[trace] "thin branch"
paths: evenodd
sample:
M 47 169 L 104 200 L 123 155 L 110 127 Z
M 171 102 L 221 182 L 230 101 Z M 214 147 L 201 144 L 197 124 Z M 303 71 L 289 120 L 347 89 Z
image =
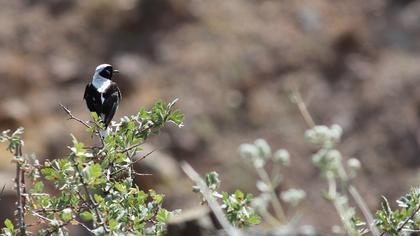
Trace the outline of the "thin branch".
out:
M 350 194 L 355 201 L 358 206 L 361 210 L 368 224 L 372 234 L 375 236 L 379 236 L 379 232 L 377 228 L 374 223 L 374 219 L 367 205 L 356 188 L 352 185 L 348 185 L 347 188 Z M 307 125 L 312 129 L 316 124 L 307 108 L 307 107 L 296 85 L 292 85 L 292 96 L 293 102 L 297 105 L 299 110 Z M 341 172 L 345 172 L 344 168 Z
M 21 163 L 19 159 L 22 158 L 22 153 L 21 144 L 19 143 L 16 148 L 15 155 L 16 160 L 17 158 L 16 167 L 16 177 L 15 179 L 17 196 L 17 200 L 18 208 L 17 206 L 18 214 L 18 222 L 20 231 L 20 235 L 25 236 L 26 234 L 26 227 L 24 219 L 24 205 L 22 193 L 22 189 L 24 184 L 24 179 L 23 172 L 21 168 Z
M 404 229 L 404 226 L 411 220 L 415 217 L 418 212 L 420 212 L 420 203 L 419 205 L 415 211 L 406 219 L 405 219 L 403 223 L 399 228 L 398 226 L 397 232 L 403 231 L 412 232 L 420 232 L 420 231 L 416 231 L 416 230 L 411 231 L 411 229 Z M 386 232 L 385 231 L 380 234 L 380 236 L 386 235 L 385 234 Z
M 398 232 L 402 231 L 404 227 L 409 221 L 413 219 L 418 212 L 420 212 L 420 203 L 419 205 L 416 209 L 403 223 L 397 230 L 397 232 Z M 403 230 L 406 231 L 408 230 Z
M 411 229 L 403 228 L 401 231 L 413 233 L 420 233 L 420 229 L 416 230 L 417 229 Z
M 132 162 L 128 165 L 117 170 L 111 173 L 111 175 L 114 175 L 120 172 L 129 168 L 135 164 L 136 163 L 144 159 L 150 155 L 154 152 L 158 150 L 159 149 L 155 149 L 147 153 L 141 157 Z
M 50 219 L 44 216 L 43 216 L 40 214 L 34 211 L 32 211 L 32 215 L 36 216 L 42 219 L 43 220 L 48 221 L 52 223 L 54 221 Z
M 109 231 L 106 226 L 105 223 L 105 222 L 100 214 L 99 209 L 98 211 L 98 206 L 89 190 L 79 169 L 74 158 L 74 155 L 71 155 L 71 159 L 77 172 L 79 179 L 85 191 L 88 196 L 88 199 L 90 203 L 93 207 L 93 211 L 94 210 L 97 217 L 100 221 L 100 225 L 103 227 L 105 232 L 108 233 Z M 92 207 L 91 208 L 92 210 Z
M 286 218 L 284 212 L 284 211 L 280 203 L 280 201 L 275 192 L 275 190 L 272 185 L 271 182 L 270 178 L 268 174 L 265 170 L 265 169 L 261 167 L 262 168 L 256 168 L 257 172 L 257 173 L 262 180 L 268 185 L 270 186 L 271 203 L 274 209 L 274 211 L 277 217 L 279 218 L 280 222 L 286 222 Z
M 0 201 L 3 195 L 6 184 L 4 184 L 0 193 Z
M 135 171 L 131 172 L 135 175 L 140 176 L 151 176 L 154 174 L 143 173 L 139 173 Z
M 65 222 L 57 226 L 55 226 L 57 227 L 51 230 L 47 230 L 45 233 L 45 235 L 50 236 L 48 235 L 53 235 L 54 233 L 58 233 L 59 230 L 64 227 L 70 223 L 70 221 L 66 222 Z
M 33 223 L 28 224 L 26 225 L 28 229 L 30 227 L 38 226 L 43 223 L 41 220 L 38 220 Z
M 74 219 L 73 220 L 75 221 L 81 226 L 90 232 L 90 233 L 95 234 L 93 230 L 92 230 L 83 223 L 78 221 Z
M 51 235 L 58 231 L 61 228 L 69 224 L 71 222 L 64 222 L 57 226 L 58 227 L 52 230 L 47 230 L 45 233 L 45 235 Z M 43 220 L 47 221 L 54 224 L 56 223 L 55 220 L 50 219 L 34 211 L 32 211 L 32 215 L 36 216 Z
M 186 162 L 182 162 L 181 164 L 181 168 L 190 179 L 197 184 L 202 192 L 204 197 L 208 203 L 208 204 L 210 208 L 213 212 L 220 224 L 221 224 L 227 235 L 232 236 L 237 236 L 242 235 L 241 233 L 230 224 L 222 210 L 221 206 L 217 203 L 204 181 L 196 171 Z
M 276 218 L 272 215 L 271 214 L 271 213 L 266 210 L 263 210 L 261 213 L 261 215 L 271 226 L 278 227 L 278 226 L 284 224 L 281 222 Z
M 75 120 L 84 125 L 85 127 L 90 128 L 92 127 L 86 123 L 86 122 L 82 120 L 77 117 L 74 116 L 69 109 L 62 104 L 61 103 L 59 104 L 62 109 L 67 113 L 69 117 L 68 120 Z
M 140 136 L 142 133 L 151 130 L 149 131 L 153 131 L 153 129 L 158 127 L 160 125 L 157 123 L 153 123 L 153 124 L 146 127 L 141 128 L 136 134 L 138 136 Z M 117 152 L 124 153 L 133 149 L 143 144 L 144 143 L 140 143 L 119 151 Z M 170 105 L 169 108 L 170 110 L 172 107 L 178 99 L 177 97 Z M 167 119 L 168 115 L 166 115 L 164 119 L 165 120 Z
M 29 194 L 25 193 L 25 194 L 22 193 L 21 195 L 25 197 L 29 197 L 29 195 L 34 196 L 50 196 L 50 194 L 46 193 L 33 193 Z
M 139 143 L 134 145 L 133 145 L 117 152 L 121 153 L 124 153 L 136 148 L 144 144 L 145 143 Z
M 33 209 L 32 212 L 37 212 L 37 213 L 41 212 L 46 214 L 49 213 L 55 213 L 60 212 L 67 208 L 71 208 L 74 211 L 79 212 L 84 209 L 86 209 L 89 207 L 81 205 L 77 207 L 71 207 L 53 208 L 49 208 Z M 82 204 L 84 203 L 83 201 Z
M 82 124 L 83 125 L 88 128 L 91 128 L 91 126 L 86 122 L 77 117 L 74 116 L 69 109 L 62 104 L 60 102 L 60 107 L 67 113 L 69 117 L 68 120 L 75 120 Z M 99 138 L 101 142 L 102 146 L 101 149 L 104 145 L 104 136 L 103 138 L 99 130 L 95 129 L 95 132 L 96 134 Z M 93 123 L 97 126 L 95 127 L 100 127 L 94 122 Z
M 24 177 L 25 172 L 22 168 L 21 173 L 21 181 L 22 193 L 21 191 L 22 196 L 26 196 L 22 199 L 24 200 L 23 203 L 23 208 L 25 208 L 26 200 L 27 191 L 26 193 L 25 175 Z M 23 146 L 19 145 L 20 152 L 20 156 L 22 156 L 22 147 Z
M 292 88 L 292 102 L 296 104 L 299 110 L 307 125 L 311 128 L 315 126 L 316 124 L 313 119 L 309 112 L 305 103 L 297 87 L 297 85 L 293 85 Z
M 376 236 L 377 236 L 380 234 L 376 226 L 375 228 L 375 224 L 373 216 L 371 213 L 364 200 L 361 196 L 357 189 L 352 185 L 348 185 L 348 190 L 352 196 L 355 201 L 358 205 L 362 212 L 364 216 L 367 221 L 372 234 Z

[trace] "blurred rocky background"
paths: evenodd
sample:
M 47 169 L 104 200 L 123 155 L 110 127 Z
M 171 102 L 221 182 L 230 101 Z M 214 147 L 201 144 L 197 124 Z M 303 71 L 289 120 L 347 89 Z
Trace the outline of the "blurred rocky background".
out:
M 59 158 L 68 152 L 64 147 L 70 143 L 69 133 L 73 133 L 87 144 L 94 143 L 78 123 L 68 120 L 57 104 L 62 103 L 70 108 L 75 115 L 88 120 L 88 112 L 81 97 L 97 64 L 111 63 L 122 72 L 115 79 L 122 89 L 123 100 L 115 119 L 134 113 L 141 107 L 147 107 L 160 98 L 169 100 L 179 97 L 178 107 L 186 114 L 185 127 L 180 130 L 170 128 L 149 142 L 149 147 L 162 149 L 141 163 L 145 173 L 154 173 L 137 180 L 145 189 L 153 187 L 167 195 L 167 206 L 171 209 L 180 208 L 187 212 L 199 208 L 200 198 L 191 192 L 191 184 L 178 169 L 177 160 L 187 160 L 202 174 L 214 170 L 219 170 L 225 191 L 240 188 L 248 192 L 255 192 L 255 174 L 240 161 L 237 150 L 239 144 L 263 137 L 275 148 L 287 148 L 291 153 L 292 166 L 285 171 L 284 188 L 299 187 L 308 192 L 308 199 L 302 210 L 301 225 L 312 224 L 320 232 L 330 234 L 332 225 L 340 223 L 336 213 L 320 196 L 320 190 L 326 187 L 309 161 L 313 149 L 302 139 L 306 125 L 289 98 L 289 86 L 297 85 L 317 123 L 329 125 L 336 122 L 344 128 L 344 138 L 340 148 L 346 156 L 360 158 L 363 168 L 355 183 L 373 211 L 378 209 L 381 194 L 395 200 L 411 187 L 420 183 L 420 65 L 420 1 L 408 0 L 210 0 L 0 0 L 0 130 L 25 126 L 25 152 L 37 154 L 41 158 Z M 11 188 L 14 169 L 8 153 L 1 147 L 0 154 L 1 184 Z M 12 214 L 13 196 L 7 190 L 0 202 L 0 223 Z

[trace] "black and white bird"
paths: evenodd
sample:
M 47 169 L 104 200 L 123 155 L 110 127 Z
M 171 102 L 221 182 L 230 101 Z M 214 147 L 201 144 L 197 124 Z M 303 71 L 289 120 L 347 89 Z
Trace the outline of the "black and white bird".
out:
M 121 94 L 120 90 L 117 85 L 112 79 L 113 74 L 119 72 L 113 68 L 110 64 L 101 64 L 96 67 L 92 80 L 86 87 L 84 95 L 84 99 L 90 112 L 96 112 L 97 114 L 102 120 L 105 125 L 105 131 L 100 132 L 103 139 L 108 133 L 108 127 L 118 107 L 121 100 Z

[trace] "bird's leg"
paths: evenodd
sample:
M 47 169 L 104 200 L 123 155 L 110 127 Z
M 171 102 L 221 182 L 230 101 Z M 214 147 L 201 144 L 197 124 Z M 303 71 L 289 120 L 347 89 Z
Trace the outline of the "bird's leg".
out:
M 98 132 L 98 135 L 101 142 L 101 146 L 100 148 L 101 150 L 104 146 L 104 138 L 102 134 L 100 133 L 102 132 Z

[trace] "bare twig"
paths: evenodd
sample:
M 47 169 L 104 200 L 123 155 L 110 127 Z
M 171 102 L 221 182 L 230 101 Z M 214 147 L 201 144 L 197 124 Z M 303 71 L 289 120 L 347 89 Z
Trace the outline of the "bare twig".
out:
M 59 229 L 69 224 L 71 222 L 64 222 L 57 226 L 57 228 L 51 230 L 47 230 L 45 233 L 45 235 L 52 235 L 57 232 L 58 232 Z M 32 215 L 33 215 L 45 221 L 47 221 L 54 224 L 56 223 L 55 221 L 44 216 L 36 212 L 37 211 L 32 211 Z
M 420 228 L 419 230 L 413 229 L 407 229 L 403 228 L 401 231 L 413 233 L 420 233 Z
M 42 219 L 44 221 L 47 221 L 51 223 L 55 223 L 54 221 L 40 214 L 35 211 L 32 211 L 32 215 L 33 215 L 41 219 L 41 222 L 39 219 L 36 223 L 28 225 L 29 226 L 40 226 L 38 225 L 42 223 Z M 72 221 L 73 221 L 80 225 L 86 229 L 90 232 L 93 233 L 93 231 L 84 224 L 80 222 L 75 219 L 72 219 Z M 72 222 L 69 222 L 71 221 L 63 223 L 57 227 L 59 227 L 59 228 L 63 227 L 67 225 Z M 51 234 L 57 231 L 50 231 L 46 233 L 49 234 L 47 233 Z
M 83 125 L 88 128 L 92 128 L 88 123 L 84 121 L 79 118 L 74 116 L 69 109 L 62 104 L 60 102 L 60 107 L 67 113 L 69 117 L 68 120 L 75 120 L 82 124 Z M 104 145 L 104 138 L 100 133 L 100 131 L 96 129 L 95 132 L 96 134 L 99 138 L 101 142 L 102 146 L 101 149 Z M 93 123 L 98 127 L 100 127 L 94 121 Z
M 50 219 L 34 211 L 32 211 L 32 215 L 36 216 L 42 219 L 43 220 L 51 222 L 52 222 L 54 221 Z
M 55 234 L 53 233 L 58 233 L 60 229 L 64 227 L 70 223 L 71 222 L 63 222 L 63 223 L 57 226 L 56 227 L 56 228 L 49 230 L 48 229 L 45 233 L 46 236 L 53 235 Z
M 50 194 L 46 193 L 31 193 L 30 195 L 32 196 L 50 196 Z M 29 197 L 29 195 L 30 194 L 25 193 L 25 194 L 22 193 L 21 195 L 25 197 Z
M 0 193 L 0 201 L 1 199 L 1 198 L 3 195 L 6 184 L 4 184 Z
M 216 202 L 210 191 L 204 181 L 196 171 L 186 162 L 182 162 L 181 167 L 185 173 L 191 180 L 197 184 L 202 192 L 204 197 L 208 203 L 209 206 L 213 212 L 219 222 L 222 226 L 223 228 L 229 236 L 237 236 L 242 235 L 240 232 L 231 225 L 225 216 L 220 205 Z
M 372 234 L 376 236 L 380 235 L 379 234 L 377 227 L 375 227 L 374 219 L 372 214 L 371 213 L 364 200 L 361 196 L 357 189 L 352 185 L 351 184 L 348 186 L 348 190 L 351 195 L 355 201 L 358 205 L 362 212 L 364 216 L 367 221 Z
M 297 85 L 293 85 L 292 88 L 292 102 L 296 104 L 299 110 L 307 125 L 311 128 L 315 126 L 316 124 L 313 119 L 309 112 L 305 103 L 303 100 L 301 95 L 297 87 Z
M 140 176 L 151 176 L 154 174 L 143 173 L 139 173 L 135 171 L 131 172 L 135 175 Z
M 94 231 L 93 231 L 83 223 L 75 220 L 78 224 L 84 228 L 89 231 L 89 232 L 94 234 Z
M 117 152 L 121 153 L 124 153 L 134 149 L 144 144 L 145 143 L 139 143 L 134 145 L 133 145 Z
M 91 126 L 84 121 L 80 119 L 79 118 L 74 116 L 69 109 L 62 104 L 61 103 L 59 104 L 62 109 L 67 113 L 69 117 L 68 120 L 75 120 L 82 124 L 88 128 L 91 128 Z
M 404 222 L 397 230 L 399 233 L 409 221 L 413 219 L 418 212 L 420 212 L 420 203 L 419 205 L 416 209 Z
M 18 222 L 20 231 L 20 235 L 24 236 L 25 234 L 26 236 L 26 227 L 24 217 L 24 205 L 22 193 L 22 188 L 24 188 L 24 177 L 23 172 L 21 168 L 21 163 L 19 159 L 23 158 L 22 157 L 22 153 L 21 144 L 18 144 L 16 148 L 15 154 L 15 158 L 18 159 L 16 163 L 16 176 L 15 181 L 16 185 L 17 197 L 17 201 L 18 207 L 17 205 L 18 215 Z
M 69 207 L 64 207 L 62 208 L 45 208 L 37 209 L 33 209 L 32 212 L 35 212 L 40 213 L 38 212 L 47 213 L 55 213 L 60 212 Z M 85 206 L 80 206 L 77 208 L 70 208 L 73 210 L 79 211 L 85 208 L 88 208 Z

